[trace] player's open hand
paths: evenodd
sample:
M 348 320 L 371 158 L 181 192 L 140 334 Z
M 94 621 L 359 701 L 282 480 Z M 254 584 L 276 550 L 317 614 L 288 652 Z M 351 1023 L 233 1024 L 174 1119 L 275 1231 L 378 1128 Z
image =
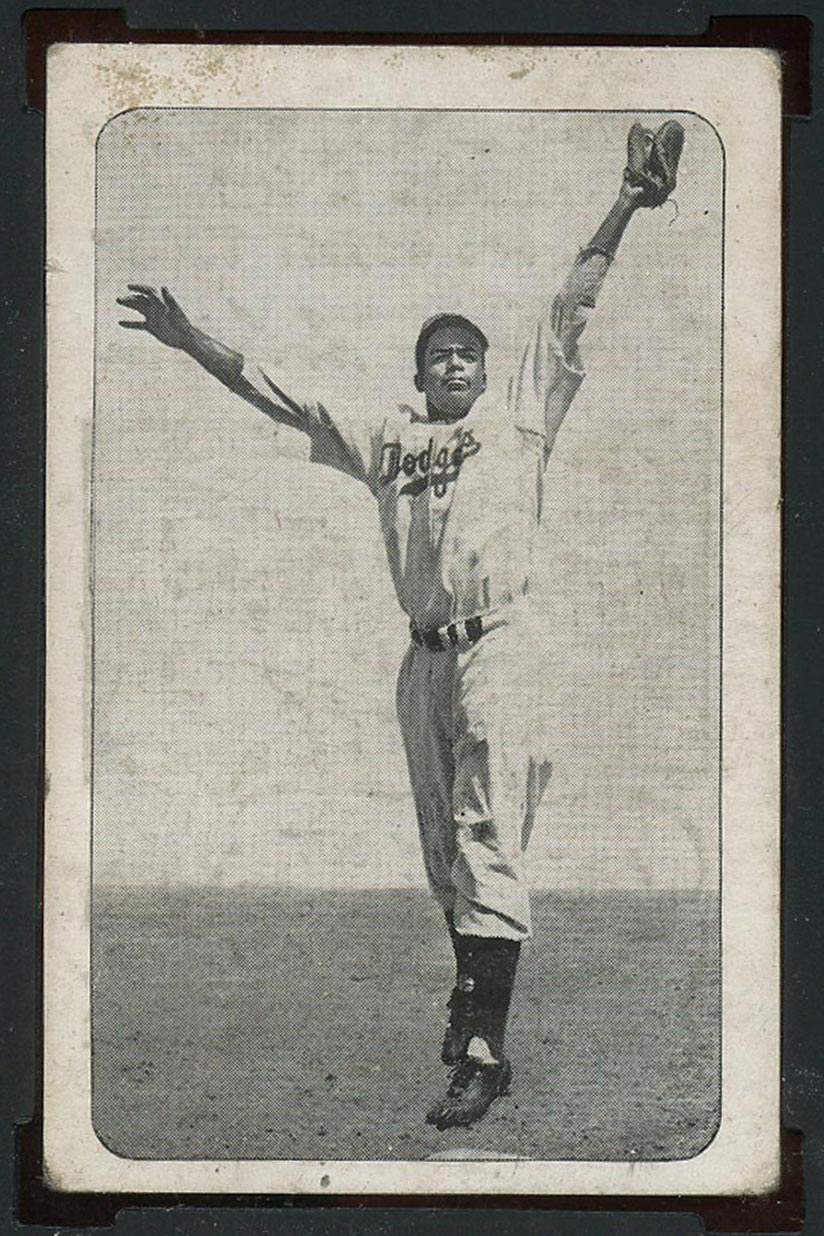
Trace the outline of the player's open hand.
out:
M 142 319 L 120 320 L 119 325 L 127 329 L 146 331 L 166 345 L 173 348 L 185 349 L 192 335 L 193 329 L 187 317 L 168 289 L 164 287 L 160 289 L 160 294 L 153 288 L 145 285 L 129 284 L 128 289 L 130 295 L 117 298 L 117 303 L 142 314 Z

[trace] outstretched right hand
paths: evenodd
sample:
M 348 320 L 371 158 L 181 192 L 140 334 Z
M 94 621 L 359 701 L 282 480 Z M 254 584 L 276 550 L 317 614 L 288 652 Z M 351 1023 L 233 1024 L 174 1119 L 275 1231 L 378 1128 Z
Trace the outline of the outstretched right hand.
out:
M 160 295 L 151 286 L 131 284 L 127 287 L 131 295 L 117 298 L 117 304 L 135 310 L 143 315 L 142 319 L 120 320 L 119 325 L 127 329 L 147 331 L 166 346 L 185 350 L 191 341 L 194 330 L 188 318 L 167 288 L 161 288 Z

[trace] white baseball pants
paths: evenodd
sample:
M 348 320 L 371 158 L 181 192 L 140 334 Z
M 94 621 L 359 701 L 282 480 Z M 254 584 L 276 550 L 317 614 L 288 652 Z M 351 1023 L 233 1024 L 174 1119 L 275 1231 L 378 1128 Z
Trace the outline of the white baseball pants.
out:
M 528 617 L 514 610 L 512 620 L 488 632 L 468 651 L 431 651 L 411 644 L 399 670 L 397 705 L 416 807 L 425 866 L 431 889 L 459 933 L 521 941 L 531 935 L 530 904 L 524 869 L 524 856 L 539 804 L 552 770 L 549 761 L 535 754 L 536 744 L 530 701 L 543 688 L 530 671 L 529 645 L 534 636 Z

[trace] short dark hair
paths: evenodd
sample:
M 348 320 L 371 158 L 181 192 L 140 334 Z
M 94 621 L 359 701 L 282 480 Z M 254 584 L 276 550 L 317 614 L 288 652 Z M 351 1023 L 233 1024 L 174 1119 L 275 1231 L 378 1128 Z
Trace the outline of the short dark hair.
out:
M 455 313 L 438 313 L 427 319 L 423 324 L 417 340 L 415 349 L 416 369 L 419 374 L 424 367 L 427 345 L 433 334 L 442 328 L 455 327 L 460 327 L 470 332 L 477 340 L 484 355 L 489 347 L 488 340 L 481 329 L 474 322 L 462 315 Z

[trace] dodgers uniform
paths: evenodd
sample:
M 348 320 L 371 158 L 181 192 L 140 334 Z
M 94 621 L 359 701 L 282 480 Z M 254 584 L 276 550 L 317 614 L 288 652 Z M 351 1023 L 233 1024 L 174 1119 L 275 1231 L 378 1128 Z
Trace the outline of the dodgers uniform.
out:
M 310 401 L 292 404 L 298 426 L 310 435 L 312 460 L 333 467 L 365 483 L 377 501 L 382 532 L 397 597 L 410 622 L 412 640 L 401 665 L 397 687 L 397 709 L 410 772 L 426 871 L 431 888 L 458 934 L 520 941 L 531 935 L 529 900 L 524 875 L 524 852 L 550 769 L 527 701 L 536 690 L 532 656 L 539 644 L 528 602 L 531 553 L 541 519 L 545 467 L 559 426 L 584 376 L 578 344 L 588 310 L 593 307 L 610 262 L 603 253 L 587 249 L 579 255 L 562 290 L 529 336 L 505 398 L 482 394 L 462 421 L 434 422 L 408 406 L 360 419 Z M 265 411 L 283 405 L 275 371 L 246 361 L 239 392 Z

